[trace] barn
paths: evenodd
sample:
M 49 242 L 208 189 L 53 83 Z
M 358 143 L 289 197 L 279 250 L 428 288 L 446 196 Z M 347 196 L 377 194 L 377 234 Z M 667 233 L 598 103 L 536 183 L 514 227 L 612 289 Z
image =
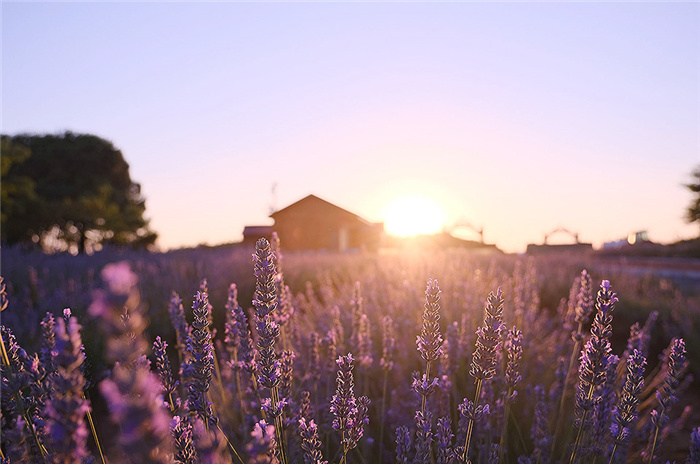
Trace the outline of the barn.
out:
M 384 228 L 383 223 L 372 223 L 355 214 L 337 206 L 314 195 L 310 195 L 270 215 L 275 220 L 272 229 L 279 234 L 282 248 L 288 250 L 327 250 L 331 251 L 364 250 L 376 251 L 380 246 Z

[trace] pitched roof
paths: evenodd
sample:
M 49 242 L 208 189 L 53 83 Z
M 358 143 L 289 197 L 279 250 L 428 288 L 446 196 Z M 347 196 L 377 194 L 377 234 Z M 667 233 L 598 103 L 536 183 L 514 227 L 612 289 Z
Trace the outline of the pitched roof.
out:
M 300 204 L 305 203 L 311 201 L 319 202 L 325 206 L 330 207 L 334 209 L 343 214 L 351 216 L 354 218 L 367 225 L 371 225 L 371 223 L 363 218 L 355 214 L 337 206 L 312 194 L 311 194 L 286 207 L 271 214 L 270 217 L 274 218 L 282 212 L 286 212 L 293 209 Z

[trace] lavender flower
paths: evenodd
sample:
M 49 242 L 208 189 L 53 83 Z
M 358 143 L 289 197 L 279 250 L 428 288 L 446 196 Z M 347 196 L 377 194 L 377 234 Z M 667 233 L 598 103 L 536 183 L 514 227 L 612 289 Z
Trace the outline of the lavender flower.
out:
M 175 451 L 174 460 L 175 464 L 198 464 L 197 455 L 193 441 L 193 428 L 190 416 L 174 416 L 170 426 L 173 438 Z
M 621 395 L 619 404 L 614 412 L 614 422 L 611 427 L 614 446 L 611 455 L 611 462 L 618 447 L 622 447 L 623 451 L 623 461 L 626 456 L 626 445 L 630 437 L 630 433 L 636 422 L 638 415 L 637 406 L 643 389 L 644 377 L 644 368 L 646 364 L 646 360 L 639 350 L 634 349 L 632 353 L 627 359 L 627 374 Z
M 318 437 L 318 430 L 317 426 L 313 420 L 309 420 L 308 424 L 306 419 L 302 417 L 298 420 L 300 434 L 302 438 L 302 442 L 301 447 L 304 452 L 304 464 L 327 464 L 327 461 L 324 461 L 320 448 L 321 448 L 321 442 Z
M 502 314 L 504 301 L 499 287 L 496 295 L 490 293 L 487 299 L 483 324 L 481 327 L 477 328 L 477 338 L 476 347 L 470 368 L 470 373 L 477 381 L 481 381 L 491 379 L 495 373 L 496 361 L 496 352 L 500 344 L 501 336 L 503 328 L 503 318 Z
M 536 385 L 534 390 L 535 402 L 535 409 L 533 422 L 531 430 L 531 437 L 534 447 L 531 459 L 534 462 L 539 462 L 542 464 L 549 464 L 550 460 L 549 457 L 551 437 L 548 432 L 548 426 L 549 424 L 547 410 L 547 403 L 545 400 L 545 393 L 544 388 L 540 385 Z
M 360 347 L 359 348 L 360 324 L 361 318 L 364 312 L 363 307 L 363 300 L 361 290 L 361 285 L 359 281 L 356 281 L 353 288 L 353 296 L 351 302 L 350 300 L 352 315 L 352 334 L 350 340 L 350 344 L 353 351 L 359 353 Z
M 279 464 L 276 454 L 275 429 L 273 425 L 269 425 L 263 419 L 255 424 L 251 435 L 252 439 L 246 447 L 250 458 L 248 462 L 252 464 Z
M 114 367 L 111 378 L 103 381 L 100 385 L 100 391 L 107 401 L 113 419 L 121 425 L 119 442 L 122 449 L 128 450 L 131 462 L 148 463 L 163 463 L 170 462 L 169 418 L 163 407 L 160 384 L 156 377 L 149 372 L 148 360 L 144 356 L 140 361 L 131 365 L 120 364 Z
M 426 299 L 424 312 L 422 317 L 423 323 L 421 333 L 417 338 L 416 342 L 422 357 L 428 362 L 428 366 L 434 361 L 438 359 L 441 354 L 442 337 L 439 330 L 440 308 L 439 303 L 440 295 L 440 291 L 437 280 L 429 279 L 425 293 Z M 431 374 L 427 372 L 428 377 Z
M 591 279 L 586 270 L 582 270 L 580 278 L 580 289 L 577 297 L 575 309 L 575 321 L 580 324 L 586 324 L 588 321 L 594 309 L 594 301 L 592 291 L 592 284 Z
M 492 445 L 491 443 L 491 448 L 489 453 L 488 464 L 498 464 L 499 462 L 499 448 L 500 450 L 499 444 L 493 443 Z
M 227 302 L 225 306 L 225 310 L 224 341 L 229 358 L 229 360 L 237 360 L 237 349 L 240 344 L 240 335 L 236 323 L 236 315 L 237 309 L 240 309 L 237 297 L 237 289 L 236 284 L 229 285 Z
M 467 419 L 474 422 L 479 422 L 486 416 L 490 415 L 490 408 L 488 404 L 478 405 L 475 407 L 473 402 L 465 398 L 462 403 L 458 407 L 460 414 Z
M 522 357 L 522 344 L 523 336 L 521 331 L 520 331 L 514 326 L 508 333 L 508 339 L 506 343 L 506 349 L 508 356 L 508 362 L 506 368 L 506 378 L 505 376 L 506 385 L 511 393 L 506 400 L 512 403 L 517 395 L 515 388 L 522 378 L 519 372 L 519 364 Z
M 485 308 L 483 326 L 477 328 L 477 341 L 470 368 L 470 374 L 476 379 L 476 389 L 474 402 L 465 399 L 459 410 L 468 421 L 465 444 L 461 457 L 463 461 L 468 461 L 468 456 L 472 432 L 474 423 L 490 411 L 488 404 L 482 406 L 478 405 L 483 381 L 491 379 L 495 373 L 497 354 L 500 346 L 502 333 L 504 326 L 502 314 L 504 301 L 499 287 L 496 295 L 490 292 Z
M 216 425 L 217 419 L 213 414 L 210 402 L 207 397 L 210 386 L 214 364 L 213 348 L 211 334 L 208 329 L 209 323 L 208 319 L 210 312 L 210 307 L 207 294 L 198 291 L 196 295 L 192 306 L 194 318 L 192 324 L 191 334 L 188 340 L 188 350 L 190 357 L 185 369 L 185 376 L 188 380 L 187 385 L 188 396 L 187 401 L 188 410 L 195 412 L 202 420 L 207 421 L 212 425 Z
M 226 439 L 221 431 L 216 427 L 207 427 L 203 421 L 195 417 L 192 429 L 194 438 L 195 447 L 198 459 L 201 464 L 231 464 L 231 459 L 229 454 L 226 449 L 227 445 Z
M 685 464 L 700 464 L 700 427 L 692 429 L 690 447 L 688 456 Z
M 322 343 L 319 334 L 313 330 L 309 335 L 308 340 L 309 347 L 308 356 L 308 363 L 307 363 L 305 379 L 311 382 L 317 390 L 317 384 L 321 378 L 322 365 L 321 360 L 321 349 Z
M 431 413 L 428 411 L 417 411 L 415 416 L 416 426 L 416 435 L 415 444 L 416 450 L 414 462 L 416 464 L 430 464 L 431 460 L 431 446 L 433 438 L 431 428 Z
M 236 358 L 237 362 L 234 367 L 237 369 L 241 368 L 250 373 L 255 370 L 255 351 L 246 315 L 242 308 L 238 305 L 237 296 L 237 289 L 233 283 L 229 289 L 229 299 L 227 305 L 227 316 L 229 320 L 230 327 L 227 328 L 227 336 L 231 337 L 231 342 L 237 341 L 236 350 Z
M 356 402 L 354 394 L 354 380 L 352 372 L 353 368 L 353 357 L 349 352 L 347 356 L 340 356 L 336 361 L 338 368 L 336 383 L 336 394 L 332 397 L 330 411 L 335 417 L 332 424 L 334 429 L 343 433 L 343 438 L 345 441 L 345 435 L 352 427 L 352 419 L 356 411 Z
M 409 451 L 411 447 L 411 440 L 409 430 L 406 426 L 401 426 L 396 429 L 396 464 L 407 464 L 409 461 Z
M 87 448 L 87 439 L 88 433 L 85 423 L 85 415 L 90 409 L 89 403 L 83 396 L 83 390 L 85 386 L 85 380 L 80 368 L 83 361 L 81 350 L 82 343 L 79 331 L 80 327 L 75 318 L 70 318 L 68 325 L 60 318 L 55 329 L 56 366 L 56 372 L 52 379 L 53 392 L 51 397 L 46 403 L 43 411 L 46 422 L 46 429 L 51 439 L 52 458 L 53 462 L 68 463 L 77 462 L 89 456 Z
M 642 347 L 643 331 L 639 322 L 635 322 L 630 328 L 630 334 L 628 338 L 627 345 L 626 349 L 623 354 L 623 359 L 625 360 L 636 350 L 641 351 Z
M 277 307 L 274 278 L 275 274 L 274 256 L 266 239 L 262 238 L 256 244 L 256 251 L 253 256 L 256 280 L 256 297 L 253 302 L 256 310 L 259 356 L 258 366 L 259 370 L 258 381 L 261 387 L 272 389 L 278 387 L 280 374 L 279 365 L 274 349 L 275 340 L 279 337 L 280 331 L 278 324 L 273 320 L 271 314 Z
M 358 365 L 364 368 L 370 368 L 373 362 L 372 347 L 372 343 L 370 333 L 370 325 L 369 320 L 366 314 L 362 314 L 359 323 L 359 330 L 357 340 L 358 357 L 357 359 Z
M 413 373 L 412 389 L 418 393 L 422 398 L 426 398 L 433 394 L 436 390 L 439 384 L 439 378 L 429 378 L 423 373 L 422 378 L 418 372 Z
M 675 395 L 686 366 L 685 354 L 686 352 L 684 339 L 677 338 L 673 340 L 670 346 L 666 369 L 667 369 L 663 387 L 656 392 L 656 398 L 659 403 L 658 407 L 652 411 L 651 416 L 652 424 L 654 425 L 645 454 L 647 462 L 653 462 L 658 446 L 660 442 L 659 438 L 664 428 L 668 422 L 668 415 L 671 407 L 677 400 Z
M 452 432 L 450 417 L 440 417 L 437 422 L 437 430 L 436 435 L 438 448 L 437 451 L 437 455 L 436 464 L 451 464 L 453 460 L 452 441 L 454 436 Z
M 347 444 L 347 449 L 350 450 L 355 448 L 364 434 L 364 427 L 369 424 L 368 410 L 371 402 L 368 397 L 362 396 L 357 399 L 356 403 L 357 407 L 352 418 L 352 425 L 348 435 Z
M 41 323 L 42 331 L 42 346 L 40 356 L 41 363 L 47 372 L 55 372 L 55 361 L 54 363 L 56 344 L 54 331 L 55 327 L 55 319 L 51 313 L 47 312 Z
M 146 464 L 172 462 L 169 417 L 162 407 L 163 403 L 159 381 L 156 376 L 149 371 L 149 362 L 143 354 L 148 346 L 142 334 L 146 324 L 138 298 L 138 292 L 133 288 L 127 299 L 130 310 L 130 316 L 125 327 L 120 320 L 121 306 L 112 303 L 122 300 L 120 295 L 109 296 L 103 293 L 98 293 L 89 310 L 91 316 L 100 318 L 105 330 L 111 335 L 108 341 L 108 357 L 116 363 L 110 377 L 100 384 L 100 390 L 107 402 L 114 420 L 121 425 L 118 440 L 122 449 L 128 450 L 132 461 Z M 122 276 L 121 281 L 136 281 L 129 279 Z M 121 290 L 121 284 L 112 286 Z
M 167 343 L 157 336 L 153 345 L 153 349 L 156 360 L 156 370 L 159 376 L 164 392 L 168 397 L 170 402 L 171 407 L 174 407 L 173 402 L 172 395 L 176 390 L 179 382 L 175 381 L 173 378 L 169 359 L 167 355 Z
M 345 356 L 340 356 L 337 360 L 338 369 L 336 381 L 336 394 L 332 397 L 330 410 L 335 418 L 332 425 L 335 430 L 341 432 L 342 436 L 341 443 L 343 447 L 343 456 L 345 457 L 348 451 L 354 448 L 363 434 L 364 425 L 368 424 L 368 407 L 370 402 L 368 398 L 363 396 L 356 400 L 354 395 L 353 362 L 352 353 Z
M 281 399 L 286 399 L 291 402 L 292 392 L 293 368 L 293 363 L 296 356 L 294 352 L 290 350 L 285 350 L 281 353 L 279 393 Z
M 175 292 L 173 291 L 171 295 L 169 306 L 169 312 L 172 323 L 175 329 L 178 346 L 178 350 L 183 360 L 185 357 L 187 342 L 190 336 L 190 328 L 187 323 L 181 297 Z
M 615 384 L 617 377 L 617 369 L 619 361 L 618 356 L 610 354 L 607 359 L 604 382 L 596 393 L 596 400 L 593 413 L 594 423 L 591 442 L 591 451 L 597 454 L 601 454 L 606 448 L 613 411 L 613 407 L 615 400 Z
M 591 337 L 588 341 L 580 358 L 579 377 L 576 399 L 576 412 L 578 424 L 578 431 L 570 461 L 574 463 L 578 449 L 582 441 L 582 436 L 587 424 L 588 414 L 596 401 L 594 396 L 597 388 L 604 384 L 606 377 L 606 368 L 611 351 L 609 339 L 612 333 L 611 322 L 615 304 L 618 300 L 615 293 L 611 291 L 609 281 L 603 280 L 596 299 L 597 312 L 591 330 Z

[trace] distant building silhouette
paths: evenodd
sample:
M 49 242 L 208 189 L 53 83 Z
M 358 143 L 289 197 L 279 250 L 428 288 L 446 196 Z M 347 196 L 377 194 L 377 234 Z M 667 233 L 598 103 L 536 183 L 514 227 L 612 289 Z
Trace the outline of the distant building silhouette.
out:
M 579 234 L 575 232 L 572 232 L 565 228 L 558 228 L 544 235 L 544 244 L 527 244 L 527 254 L 538 254 L 559 253 L 563 252 L 568 253 L 585 253 L 592 252 L 593 248 L 591 243 L 583 243 L 579 241 Z M 552 244 L 548 243 L 551 236 L 558 233 L 564 233 L 570 235 L 576 242 L 572 244 Z
M 242 243 L 248 245 L 255 245 L 258 239 L 263 238 L 270 240 L 272 235 L 273 230 L 273 226 L 245 226 L 243 232 L 243 239 Z
M 352 249 L 363 249 L 375 251 L 380 247 L 384 228 L 383 223 L 372 223 L 355 214 L 313 195 L 310 195 L 270 215 L 275 221 L 274 226 L 245 226 L 243 242 L 247 244 L 251 244 L 261 237 L 269 238 L 273 230 L 278 233 L 282 248 L 288 250 L 315 250 L 344 251 Z

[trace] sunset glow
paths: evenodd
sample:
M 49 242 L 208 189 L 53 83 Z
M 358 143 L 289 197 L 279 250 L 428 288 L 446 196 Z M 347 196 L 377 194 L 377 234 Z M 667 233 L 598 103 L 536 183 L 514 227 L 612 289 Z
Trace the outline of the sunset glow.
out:
M 430 234 L 438 232 L 443 226 L 446 220 L 446 215 L 444 209 L 436 202 L 426 197 L 418 195 L 410 195 L 398 198 L 387 205 L 384 215 L 386 231 L 391 234 L 402 236 L 409 236 L 419 234 Z

